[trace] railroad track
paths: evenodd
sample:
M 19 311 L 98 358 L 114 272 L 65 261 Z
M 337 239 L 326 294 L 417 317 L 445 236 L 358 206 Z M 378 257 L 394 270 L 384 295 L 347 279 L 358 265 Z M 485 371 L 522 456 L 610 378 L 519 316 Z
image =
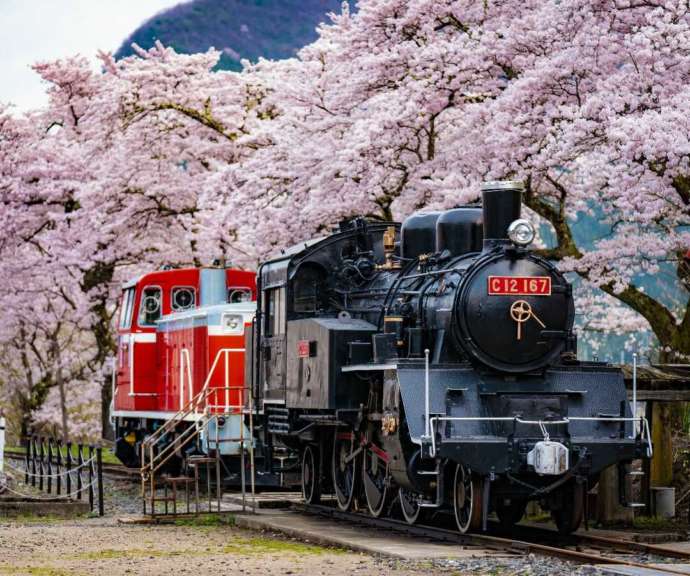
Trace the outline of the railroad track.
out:
M 138 469 L 129 468 L 121 464 L 111 463 L 103 463 L 102 468 L 104 476 L 108 476 L 122 480 L 140 481 L 141 477 Z M 21 462 L 25 461 L 25 455 L 17 452 L 4 452 L 4 458 Z
M 580 533 L 564 536 L 553 530 L 531 526 L 519 525 L 520 533 L 527 536 L 528 541 L 539 540 L 549 542 L 555 545 L 564 545 L 574 547 L 581 547 L 600 548 L 606 550 L 613 550 L 623 553 L 634 553 L 645 554 L 690 561 L 690 552 L 668 549 L 658 545 L 626 540 L 622 540 L 585 533 Z M 497 531 L 496 527 L 492 526 L 493 531 Z
M 129 468 L 121 464 L 103 464 L 103 474 L 120 479 L 130 480 L 134 482 L 140 482 L 141 477 L 139 469 L 135 469 Z
M 685 567 L 672 564 L 658 566 L 669 559 L 690 561 L 690 553 L 678 550 L 668 550 L 657 545 L 580 534 L 564 537 L 551 530 L 520 526 L 521 540 L 495 534 L 495 527 L 491 527 L 491 533 L 471 534 L 461 534 L 453 530 L 433 526 L 421 525 L 412 526 L 403 521 L 387 518 L 375 518 L 363 513 L 353 512 L 344 512 L 330 506 L 298 504 L 294 507 L 302 512 L 346 521 L 377 529 L 392 530 L 415 537 L 456 544 L 468 547 L 478 547 L 494 551 L 518 555 L 536 554 L 584 564 L 617 565 L 645 569 L 652 569 L 661 574 L 668 574 L 690 576 L 690 569 Z M 632 554 L 652 556 L 647 563 L 623 557 Z

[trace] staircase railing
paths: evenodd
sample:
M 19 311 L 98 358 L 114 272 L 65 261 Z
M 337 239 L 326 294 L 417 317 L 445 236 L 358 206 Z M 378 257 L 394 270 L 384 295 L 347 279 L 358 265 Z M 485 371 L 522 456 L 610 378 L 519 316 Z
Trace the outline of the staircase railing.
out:
M 146 438 L 142 444 L 142 447 L 155 445 L 165 434 L 175 429 L 177 425 L 188 417 L 195 413 L 200 413 L 199 407 L 203 405 L 202 414 L 206 411 L 207 407 L 205 403 L 215 387 L 209 388 L 210 383 L 217 367 L 219 361 L 222 356 L 226 357 L 226 362 L 224 362 L 225 372 L 225 386 L 229 386 L 229 369 L 227 357 L 234 349 L 226 348 L 219 350 L 209 371 L 203 386 L 199 392 L 193 397 L 174 415 L 151 435 Z M 184 374 L 183 367 L 185 355 L 181 353 L 181 365 L 180 372 L 181 376 Z M 180 385 L 183 389 L 184 385 L 180 377 Z M 142 460 L 142 469 L 145 463 Z
M 218 351 L 200 391 L 194 396 L 175 414 L 141 443 L 141 490 L 144 514 L 146 514 L 147 486 L 150 492 L 151 514 L 155 516 L 156 474 L 166 463 L 200 435 L 203 430 L 208 432 L 209 424 L 215 421 L 216 436 L 214 442 L 218 507 L 220 511 L 221 487 L 220 489 L 220 445 L 223 441 L 238 442 L 240 446 L 242 492 L 243 510 L 245 506 L 246 483 L 245 470 L 245 446 L 244 421 L 240 422 L 239 437 L 220 440 L 218 433 L 220 417 L 237 412 L 244 415 L 244 394 L 249 392 L 246 386 L 229 386 L 229 354 L 239 350 L 224 348 Z M 155 448 L 166 434 L 174 432 L 179 424 L 194 415 L 198 415 L 193 424 L 184 429 L 175 439 L 156 453 Z M 252 497 L 255 492 L 254 478 L 253 427 L 252 411 L 250 406 L 249 413 L 249 443 Z M 211 386 L 210 384 L 221 358 L 223 358 L 225 386 Z M 240 393 L 237 405 L 228 403 L 234 390 Z M 218 398 L 221 392 L 225 394 L 225 403 L 219 403 Z M 207 435 L 207 446 L 210 454 L 212 441 Z M 184 374 L 182 363 L 184 356 L 181 355 L 180 375 Z M 198 482 L 195 486 L 197 493 L 197 514 L 198 512 Z M 185 386 L 181 376 L 180 387 Z M 209 401 L 215 394 L 215 402 Z

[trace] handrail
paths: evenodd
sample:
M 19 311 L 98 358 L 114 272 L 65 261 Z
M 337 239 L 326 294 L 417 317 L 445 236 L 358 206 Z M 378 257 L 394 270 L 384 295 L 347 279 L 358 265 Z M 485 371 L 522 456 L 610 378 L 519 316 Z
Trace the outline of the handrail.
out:
M 437 428 L 436 424 L 440 422 L 469 422 L 498 421 L 505 422 L 512 421 L 520 424 L 533 425 L 538 425 L 544 431 L 546 426 L 569 424 L 571 422 L 583 421 L 606 422 L 608 423 L 639 422 L 642 427 L 638 436 L 640 442 L 647 441 L 647 458 L 653 457 L 653 448 L 648 420 L 644 417 L 605 417 L 567 416 L 557 420 L 528 420 L 515 416 L 462 417 L 435 416 L 431 418 L 432 431 L 430 456 L 434 457 L 436 453 L 436 440 Z
M 147 472 L 153 473 L 172 457 L 173 453 L 187 445 L 190 440 L 197 437 L 200 429 L 199 422 L 187 428 L 177 437 L 175 442 L 169 444 L 157 454 L 153 455 L 153 447 L 159 441 L 161 437 L 175 429 L 179 422 L 193 413 L 198 413 L 198 408 L 203 402 L 204 406 L 201 419 L 204 425 L 210 423 L 209 411 L 210 405 L 208 401 L 211 394 L 216 394 L 216 401 L 219 390 L 225 391 L 227 399 L 231 389 L 246 390 L 247 386 L 237 386 L 209 387 L 210 383 L 220 360 L 221 356 L 225 356 L 225 379 L 227 384 L 229 372 L 228 359 L 230 353 L 237 350 L 233 348 L 222 348 L 217 353 L 201 390 L 182 408 L 171 418 L 149 436 L 142 441 L 141 450 L 141 473 L 143 477 Z M 243 409 L 244 401 L 237 405 L 225 404 L 225 410 Z M 146 462 L 146 451 L 147 447 L 149 452 L 149 460 Z M 196 430 L 195 434 L 189 435 L 191 430 Z M 218 408 L 217 402 L 213 407 Z
M 148 446 L 153 444 L 159 440 L 163 435 L 171 431 L 176 427 L 178 423 L 191 414 L 196 412 L 197 404 L 207 398 L 205 391 L 201 390 L 183 409 L 179 411 L 159 428 L 149 436 L 144 439 L 141 446 Z
M 180 375 L 179 380 L 180 394 L 180 406 L 182 407 L 184 404 L 185 388 L 184 383 L 185 385 L 184 377 L 186 376 L 189 389 L 189 399 L 191 400 L 193 396 L 193 379 L 191 369 L 191 363 L 189 351 L 186 347 L 180 350 Z M 186 374 L 184 369 L 186 366 Z
M 141 446 L 148 446 L 157 441 L 165 434 L 175 428 L 177 424 L 192 413 L 196 413 L 199 405 L 208 398 L 208 394 L 204 394 L 208 391 L 209 384 L 222 354 L 227 354 L 236 349 L 230 348 L 223 348 L 218 351 L 206 378 L 201 390 L 183 407 L 151 435 L 144 439 Z
M 144 462 L 144 453 L 142 445 L 142 461 L 141 472 L 143 476 L 147 471 L 155 472 L 173 456 L 176 451 L 185 447 L 190 441 L 198 436 L 201 431 L 201 426 L 189 426 L 178 435 L 175 441 L 165 446 L 161 451 L 154 455 L 152 452 L 154 445 L 148 445 L 149 451 L 149 462 Z M 205 425 L 218 418 L 224 414 L 220 413 L 213 413 L 205 412 L 202 418 L 201 422 Z M 243 408 L 243 404 L 226 405 L 226 409 L 234 410 Z M 207 395 L 210 396 L 215 389 L 211 389 Z M 245 387 L 232 387 L 237 388 L 248 389 Z
M 217 353 L 200 391 L 195 395 L 159 428 L 143 440 L 141 446 L 141 467 L 142 497 L 146 514 L 147 486 L 150 482 L 151 513 L 155 515 L 156 474 L 166 463 L 181 451 L 205 430 L 209 431 L 209 424 L 215 420 L 215 445 L 216 477 L 218 496 L 218 511 L 220 507 L 220 444 L 226 440 L 220 440 L 218 423 L 221 417 L 230 413 L 245 413 L 245 404 L 248 398 L 250 409 L 252 405 L 251 390 L 249 385 L 230 385 L 230 353 L 244 351 L 238 348 L 221 348 Z M 193 424 L 179 432 L 155 454 L 156 447 L 162 437 L 175 430 L 178 424 L 192 414 L 199 414 Z M 245 505 L 245 427 L 241 422 L 239 433 L 242 484 L 243 488 L 243 510 Z M 181 403 L 184 397 L 184 377 L 186 364 L 190 390 L 193 390 L 188 351 L 184 350 L 187 356 L 181 355 L 180 373 Z M 249 454 L 251 465 L 251 486 L 252 502 L 254 502 L 255 491 L 253 441 L 251 443 L 253 424 L 251 412 L 249 418 L 250 433 L 247 437 L 250 441 Z M 211 386 L 211 382 L 222 356 L 224 360 L 224 386 Z M 232 390 L 243 391 L 233 397 L 237 403 L 230 404 Z M 208 453 L 211 454 L 213 439 L 208 437 Z M 197 514 L 199 509 L 197 485 Z

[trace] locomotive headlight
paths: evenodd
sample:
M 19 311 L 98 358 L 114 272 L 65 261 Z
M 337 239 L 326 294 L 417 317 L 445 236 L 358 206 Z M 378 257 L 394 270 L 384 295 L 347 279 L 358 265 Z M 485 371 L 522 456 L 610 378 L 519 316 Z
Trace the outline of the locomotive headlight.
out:
M 234 333 L 238 333 L 243 331 L 243 316 L 236 314 L 224 314 L 222 320 L 222 324 L 223 328 L 230 331 Z
M 508 229 L 508 236 L 513 243 L 520 246 L 525 246 L 529 244 L 534 240 L 535 234 L 534 228 L 528 220 L 524 219 L 517 219 L 511 223 Z

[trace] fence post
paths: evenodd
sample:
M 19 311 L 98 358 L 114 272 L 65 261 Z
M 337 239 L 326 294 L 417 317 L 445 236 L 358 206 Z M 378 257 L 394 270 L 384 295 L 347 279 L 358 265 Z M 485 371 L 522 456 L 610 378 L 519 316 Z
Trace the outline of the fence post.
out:
M 72 443 L 68 441 L 66 444 L 67 451 L 66 458 L 66 494 L 71 497 L 71 481 L 72 459 Z
M 102 462 L 102 447 L 98 446 L 97 449 L 97 464 L 98 486 L 98 496 L 99 512 L 99 516 L 104 516 L 104 494 L 103 485 Z
M 80 442 L 77 446 L 77 496 L 78 500 L 82 500 L 82 469 L 84 460 L 83 459 L 83 447 Z
M 56 464 L 57 470 L 57 476 L 56 481 L 57 495 L 59 496 L 61 495 L 62 481 L 61 473 L 62 457 L 61 450 L 62 452 L 62 440 L 58 438 L 56 442 L 57 448 Z
M 36 442 L 37 438 L 33 433 L 31 437 L 32 451 L 31 449 L 32 455 L 32 472 L 31 483 L 34 488 L 36 485 L 36 474 L 37 470 L 36 463 Z
M 47 442 L 47 490 L 48 494 L 52 494 L 52 471 L 53 449 L 53 438 L 48 435 Z
M 38 437 L 39 443 L 39 475 L 40 473 L 39 480 L 39 490 L 43 491 L 44 485 L 44 454 L 45 450 L 44 444 L 45 438 L 41 436 Z
M 89 476 L 88 493 L 90 510 L 93 511 L 94 503 L 94 465 L 93 460 L 94 452 L 93 445 L 89 445 L 88 450 L 89 465 L 88 468 Z
M 4 471 L 4 457 L 5 435 L 5 430 L 6 422 L 4 417 L 0 414 L 0 472 Z
M 28 485 L 29 483 L 30 464 L 31 446 L 31 436 L 28 436 L 26 443 L 25 456 L 25 467 L 26 471 L 25 476 L 25 484 Z

